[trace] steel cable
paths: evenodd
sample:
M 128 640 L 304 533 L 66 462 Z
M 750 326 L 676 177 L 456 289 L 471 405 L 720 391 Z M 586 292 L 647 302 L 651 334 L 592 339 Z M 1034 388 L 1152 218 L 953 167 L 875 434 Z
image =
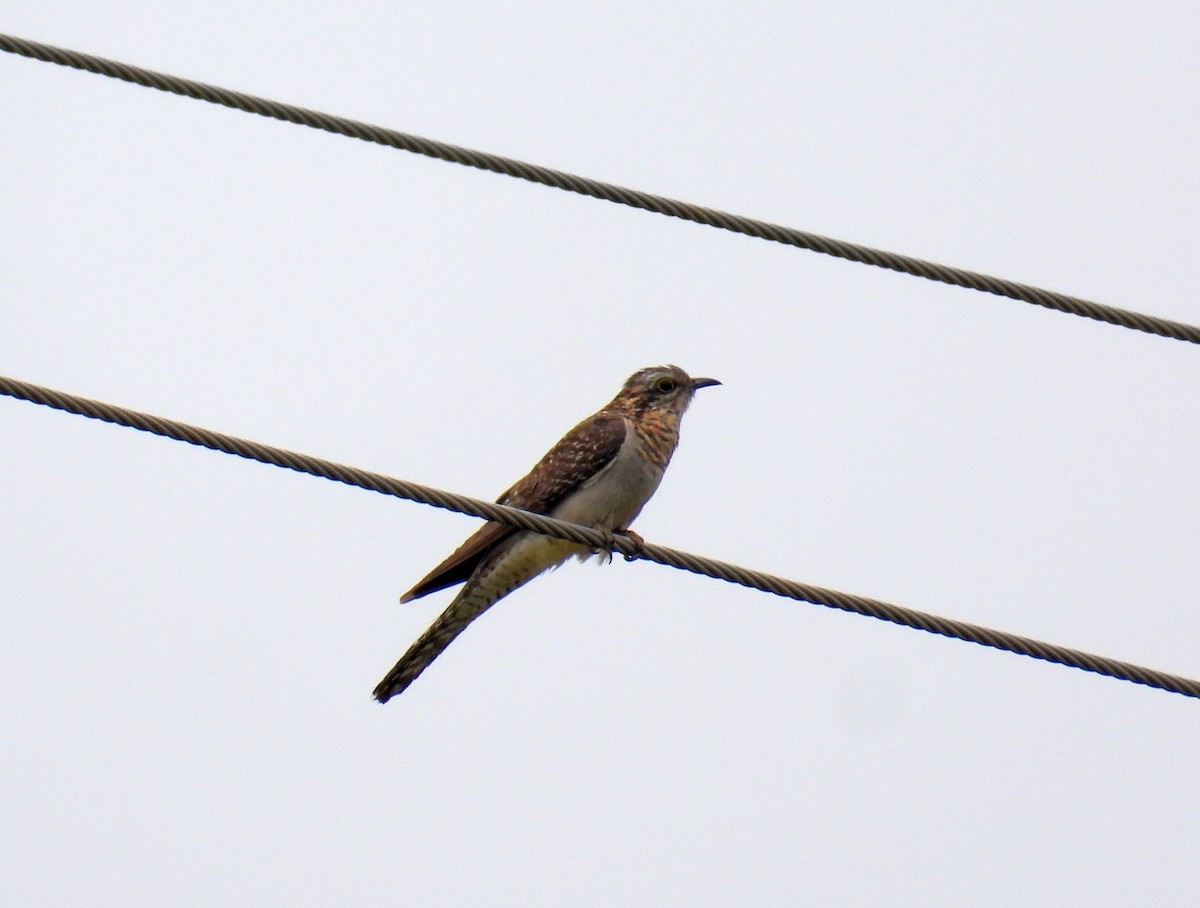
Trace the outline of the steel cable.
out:
M 945 636 L 1200 699 L 1200 682 L 1133 664 L 965 622 L 933 615 L 877 600 L 789 580 L 725 562 L 651 544 L 639 545 L 629 538 L 444 491 L 298 453 L 0 376 L 0 394 L 222 452 L 369 490 L 577 542 L 598 549 L 614 549 L 630 559 L 642 559 L 787 598 L 846 611 Z
M 0 34 L 0 50 L 105 76 L 160 90 L 496 173 L 791 246 L 1012 299 L 1164 337 L 1200 344 L 1200 327 L 1111 306 L 1017 282 L 868 247 L 603 182 L 493 154 L 478 151 L 210 85 L 58 47 Z

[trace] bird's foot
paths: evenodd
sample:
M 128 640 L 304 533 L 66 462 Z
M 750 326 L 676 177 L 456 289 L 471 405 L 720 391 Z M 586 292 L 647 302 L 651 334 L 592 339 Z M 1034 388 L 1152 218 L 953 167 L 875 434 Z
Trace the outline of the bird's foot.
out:
M 616 547 L 616 538 L 613 531 L 605 529 L 598 529 L 604 538 L 602 546 L 594 551 L 594 554 L 601 556 L 603 560 L 599 563 L 606 564 L 611 564 Z
M 602 529 L 598 531 L 604 535 L 604 544 L 594 552 L 605 557 L 605 564 L 611 563 L 615 553 L 619 551 L 617 544 L 618 535 L 624 537 L 634 544 L 635 550 L 632 554 L 621 553 L 627 562 L 637 560 L 640 551 L 645 543 L 641 536 L 628 529 L 619 528 L 615 530 Z
M 637 533 L 627 528 L 619 528 L 614 532 L 624 536 L 632 542 L 634 546 L 634 552 L 624 555 L 626 562 L 633 561 L 638 559 L 645 545 L 644 539 Z M 610 562 L 611 560 L 611 550 L 610 551 Z

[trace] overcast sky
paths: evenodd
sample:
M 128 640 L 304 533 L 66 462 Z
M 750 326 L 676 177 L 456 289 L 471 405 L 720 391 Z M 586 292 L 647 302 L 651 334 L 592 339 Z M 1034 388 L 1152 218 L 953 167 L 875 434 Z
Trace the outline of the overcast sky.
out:
M 396 599 L 478 525 L 477 521 L 0 398 L 1 769 L 0 886 L 14 905 L 1193 905 L 1200 882 L 1200 702 L 640 563 L 567 566 L 515 593 L 474 624 L 404 695 L 380 707 L 370 690 L 451 598 L 448 592 L 403 606 Z M 7 55 L 0 55 L 0 373 L 479 497 L 494 498 L 639 367 L 670 362 L 726 383 L 697 397 L 666 481 L 635 527 L 647 540 L 1200 678 L 1200 348 L 682 222 Z M 813 4 L 163 4 L 8 0 L 0 31 L 1187 322 L 1200 323 L 1200 18 L 1193 3 Z

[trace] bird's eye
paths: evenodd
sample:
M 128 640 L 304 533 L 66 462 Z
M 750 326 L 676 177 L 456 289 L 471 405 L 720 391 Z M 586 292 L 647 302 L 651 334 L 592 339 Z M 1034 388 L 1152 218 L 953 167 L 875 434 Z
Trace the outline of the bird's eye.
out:
M 676 382 L 671 378 L 667 377 L 663 377 L 656 380 L 653 385 L 655 391 L 659 393 L 666 394 L 675 390 L 676 386 Z

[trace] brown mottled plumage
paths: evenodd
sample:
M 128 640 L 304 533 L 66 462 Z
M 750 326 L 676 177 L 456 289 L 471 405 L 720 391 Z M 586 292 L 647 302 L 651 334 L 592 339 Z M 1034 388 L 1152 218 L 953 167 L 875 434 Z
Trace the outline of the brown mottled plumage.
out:
M 719 384 L 715 379 L 692 378 L 676 366 L 647 367 L 631 376 L 612 402 L 574 428 L 549 451 L 531 472 L 497 499 L 499 503 L 610 531 L 626 531 L 656 489 L 678 443 L 680 419 L 698 388 Z M 374 697 L 382 703 L 404 690 L 476 617 L 501 598 L 539 574 L 575 555 L 582 559 L 594 554 L 584 546 L 499 524 L 487 523 L 400 599 L 403 603 L 464 582 L 464 587 L 434 624 L 421 636 L 374 690 Z

